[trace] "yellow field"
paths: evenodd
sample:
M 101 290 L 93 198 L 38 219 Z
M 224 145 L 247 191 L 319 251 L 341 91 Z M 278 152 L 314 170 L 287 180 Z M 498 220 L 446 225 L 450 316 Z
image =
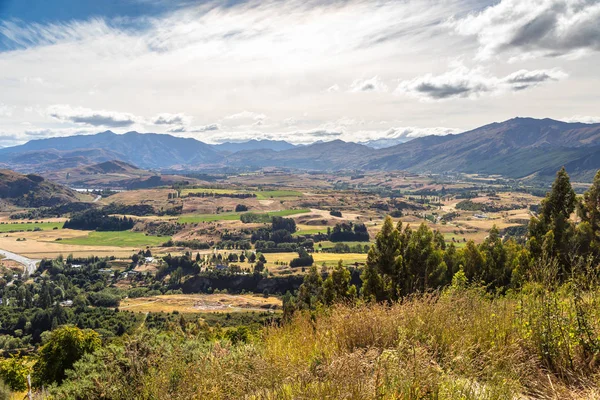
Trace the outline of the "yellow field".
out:
M 204 294 L 190 294 L 188 295 L 163 295 L 151 297 L 143 297 L 131 299 L 126 299 L 121 302 L 120 309 L 143 313 L 150 312 L 165 312 L 169 313 L 176 311 L 183 313 L 229 312 L 263 311 L 281 309 L 282 303 L 280 299 L 271 296 L 267 298 L 257 295 Z
M 87 246 L 63 244 L 55 240 L 60 238 L 64 239 L 85 236 L 89 235 L 89 231 L 79 231 L 67 229 L 57 230 L 31 232 L 23 232 L 0 235 L 0 248 L 9 251 L 31 258 L 53 258 L 59 255 L 65 255 L 72 254 L 77 257 L 85 257 L 93 255 L 104 256 L 129 257 L 134 251 L 138 251 L 138 248 L 132 248 L 108 246 Z M 18 241 L 16 239 L 26 239 Z
M 357 262 L 362 263 L 366 262 L 367 254 L 353 253 L 340 254 L 330 253 L 312 253 L 315 264 L 320 266 L 324 263 L 327 265 L 336 265 L 340 259 L 343 260 L 344 264 L 351 264 Z M 276 262 L 283 262 L 288 263 L 299 255 L 295 253 L 272 253 L 264 254 L 268 262 L 268 265 L 273 264 Z

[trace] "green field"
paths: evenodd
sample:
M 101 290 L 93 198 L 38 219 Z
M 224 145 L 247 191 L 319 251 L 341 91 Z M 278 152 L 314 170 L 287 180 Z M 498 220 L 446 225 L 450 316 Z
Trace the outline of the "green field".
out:
M 166 237 L 148 236 L 143 233 L 127 231 L 103 232 L 92 231 L 87 236 L 64 239 L 56 243 L 91 246 L 104 246 L 133 247 L 157 246 L 162 244 L 170 239 L 170 237 Z
M 178 223 L 182 224 L 185 223 L 190 223 L 209 222 L 231 220 L 239 220 L 241 213 L 237 212 L 230 212 L 232 213 L 212 214 L 203 214 L 183 216 L 178 219 Z
M 183 216 L 178 219 L 178 223 L 182 224 L 185 223 L 192 223 L 207 222 L 239 220 L 242 213 L 238 212 L 230 212 L 232 213 L 212 214 L 204 214 Z M 288 210 L 283 210 L 265 213 L 271 216 L 288 216 L 298 214 L 307 213 L 311 211 L 308 209 L 292 209 Z
M 270 191 L 263 191 L 255 192 L 257 196 L 257 199 L 261 200 L 273 198 L 299 197 L 302 197 L 302 193 L 298 191 L 288 190 L 274 190 Z
M 28 222 L 26 223 L 10 223 L 0 224 L 0 232 L 23 231 L 33 230 L 36 228 L 43 230 L 51 230 L 55 228 L 62 229 L 64 222 Z
M 191 188 L 187 189 L 183 189 L 181 192 L 182 197 L 191 193 L 204 193 L 225 194 L 230 194 L 249 193 L 251 193 L 247 191 L 230 189 L 223 189 L 203 188 Z
M 321 233 L 327 233 L 327 228 L 317 228 L 313 229 L 303 229 L 296 231 L 293 235 L 297 236 L 300 235 L 313 235 Z
M 314 244 L 315 249 L 320 248 L 326 249 L 331 248 L 332 248 L 338 243 L 344 244 L 349 246 L 352 247 L 358 245 L 364 246 L 366 245 L 370 246 L 372 244 L 369 242 L 358 242 L 354 241 L 346 242 L 341 242 L 321 241 L 323 242 L 318 242 Z

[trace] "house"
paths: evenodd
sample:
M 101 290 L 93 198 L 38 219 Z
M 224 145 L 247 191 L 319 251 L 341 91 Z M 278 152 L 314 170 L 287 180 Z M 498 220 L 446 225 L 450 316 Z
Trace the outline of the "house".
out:
M 60 302 L 60 306 L 65 307 L 71 307 L 73 305 L 73 301 L 71 300 L 67 300 Z
M 109 269 L 99 269 L 98 271 L 100 274 L 104 274 L 109 275 L 113 273 L 112 269 L 108 268 Z

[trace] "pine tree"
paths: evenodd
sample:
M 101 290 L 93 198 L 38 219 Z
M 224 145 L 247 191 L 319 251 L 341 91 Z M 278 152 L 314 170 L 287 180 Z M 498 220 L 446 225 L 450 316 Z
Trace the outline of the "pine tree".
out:
M 378 301 L 385 299 L 392 300 L 396 300 L 400 297 L 401 293 L 402 284 L 405 278 L 401 248 L 402 245 L 400 232 L 394 226 L 392 219 L 388 216 L 383 223 L 382 230 L 377 234 L 375 242 L 369 251 L 367 259 L 367 265 L 365 271 L 365 278 L 369 279 L 372 286 L 366 291 L 375 290 L 368 295 L 373 297 Z M 376 273 L 380 277 L 375 277 Z
M 349 270 L 343 265 L 343 261 L 339 260 L 338 264 L 324 282 L 323 285 L 323 294 L 324 302 L 329 305 L 338 302 L 352 300 L 356 295 L 356 287 L 350 284 L 351 275 Z
M 576 201 L 576 195 L 570 183 L 570 179 L 564 167 L 558 171 L 551 190 L 542 202 L 539 216 L 531 219 L 529 226 L 529 249 L 536 258 L 545 257 L 549 259 L 556 259 L 559 265 L 561 276 L 566 276 L 570 270 L 569 254 L 573 251 L 574 225 L 570 220 L 571 214 L 575 211 Z
M 365 269 L 361 275 L 361 279 L 363 283 L 361 291 L 362 297 L 368 301 L 375 301 L 379 302 L 385 300 L 383 285 L 382 279 L 378 271 L 377 262 L 374 245 L 368 253 Z
M 584 194 L 582 202 L 579 205 L 579 214 L 583 222 L 578 228 L 577 237 L 577 242 L 580 248 L 587 245 L 589 253 L 597 257 L 600 257 L 600 169 L 595 176 L 592 185 Z

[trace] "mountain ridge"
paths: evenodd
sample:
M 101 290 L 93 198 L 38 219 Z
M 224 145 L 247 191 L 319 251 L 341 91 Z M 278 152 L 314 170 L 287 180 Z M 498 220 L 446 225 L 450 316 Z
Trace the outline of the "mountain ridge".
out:
M 218 145 L 210 145 L 192 138 L 182 138 L 165 134 L 128 132 L 121 135 L 108 131 L 96 134 L 61 138 L 38 139 L 19 146 L 0 149 L 0 163 L 28 172 L 48 171 L 117 160 L 145 169 L 199 169 L 204 167 L 219 168 L 225 167 L 246 168 L 276 167 L 313 170 L 405 170 L 422 173 L 464 172 L 469 173 L 500 174 L 515 178 L 521 178 L 533 175 L 545 176 L 564 165 L 568 166 L 579 176 L 588 179 L 590 171 L 600 156 L 600 124 L 570 123 L 547 118 L 541 119 L 518 117 L 501 122 L 495 122 L 458 134 L 439 136 L 425 136 L 392 146 L 376 149 L 360 143 L 337 140 L 295 146 L 285 141 L 267 140 L 252 140 L 237 143 L 229 142 Z

